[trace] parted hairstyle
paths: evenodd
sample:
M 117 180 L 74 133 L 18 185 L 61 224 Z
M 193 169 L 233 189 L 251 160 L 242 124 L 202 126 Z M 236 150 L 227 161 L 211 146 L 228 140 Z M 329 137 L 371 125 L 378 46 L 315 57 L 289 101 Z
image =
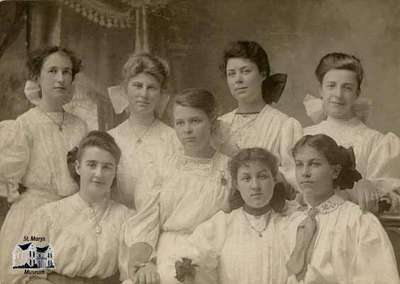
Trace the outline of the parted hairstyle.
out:
M 315 135 L 307 135 L 301 138 L 295 145 L 292 151 L 293 157 L 295 158 L 300 149 L 306 146 L 310 147 L 314 149 L 323 155 L 327 160 L 330 165 L 340 165 L 341 169 L 339 174 L 337 178 L 333 180 L 333 186 L 342 189 L 348 189 L 353 187 L 355 182 L 362 178 L 361 174 L 355 169 L 355 158 L 353 148 L 351 147 L 347 149 L 337 144 L 334 139 L 324 134 L 319 134 Z
M 91 147 L 97 147 L 106 151 L 110 153 L 114 158 L 117 166 L 119 162 L 121 157 L 121 151 L 119 147 L 112 136 L 106 132 L 94 130 L 95 131 L 91 131 L 80 141 L 79 146 L 68 152 L 67 156 L 67 160 L 70 173 L 74 180 L 79 184 L 80 182 L 80 178 L 79 174 L 75 171 L 75 161 L 80 161 L 86 148 Z M 115 179 L 113 184 L 114 186 Z
M 358 90 L 360 90 L 364 75 L 364 71 L 360 60 L 356 57 L 345 53 L 335 52 L 334 53 L 330 53 L 322 57 L 315 71 L 315 75 L 320 84 L 322 84 L 325 74 L 331 70 L 345 70 L 352 71 L 356 74 L 358 85 Z
M 48 47 L 44 47 L 33 51 L 28 54 L 28 59 L 26 65 L 28 69 L 29 73 L 29 79 L 35 81 L 37 80 L 40 75 L 41 70 L 44 63 L 47 57 L 52 54 L 58 52 L 63 54 L 67 56 L 71 60 L 72 66 L 72 79 L 74 79 L 76 74 L 79 73 L 82 67 L 82 61 L 77 57 L 73 51 L 64 47 L 56 46 L 50 46 Z
M 168 63 L 163 59 L 152 54 L 148 53 L 137 53 L 131 55 L 126 62 L 123 67 L 122 73 L 123 81 L 124 85 L 127 85 L 128 81 L 133 77 L 141 73 L 149 74 L 150 75 L 157 79 L 160 84 L 161 88 L 166 88 L 167 83 L 170 71 Z
M 269 203 L 270 206 L 277 212 L 283 212 L 285 207 L 285 187 L 281 182 L 277 182 L 278 169 L 278 158 L 268 151 L 262 148 L 254 148 L 246 148 L 241 150 L 233 157 L 229 163 L 229 168 L 232 179 L 233 192 L 232 197 L 230 201 L 231 209 L 235 209 L 242 206 L 244 202 L 237 187 L 237 176 L 239 168 L 243 166 L 247 166 L 250 162 L 257 161 L 261 163 L 270 170 L 276 182 L 274 189 L 273 195 Z

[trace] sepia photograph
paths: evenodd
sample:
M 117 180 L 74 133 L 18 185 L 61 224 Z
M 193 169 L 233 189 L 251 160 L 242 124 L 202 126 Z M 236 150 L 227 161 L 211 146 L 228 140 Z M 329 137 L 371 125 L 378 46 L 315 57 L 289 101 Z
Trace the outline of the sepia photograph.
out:
M 400 42 L 400 0 L 0 0 L 0 284 L 393 284 L 400 284 Z

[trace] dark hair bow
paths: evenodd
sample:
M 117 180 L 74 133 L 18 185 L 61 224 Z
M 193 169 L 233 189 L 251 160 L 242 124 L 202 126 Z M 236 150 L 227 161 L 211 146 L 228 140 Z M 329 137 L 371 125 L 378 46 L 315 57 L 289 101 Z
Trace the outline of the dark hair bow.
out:
M 344 189 L 353 188 L 355 182 L 359 181 L 362 177 L 360 173 L 356 170 L 356 162 L 353 147 L 345 148 L 341 146 L 339 146 L 340 150 L 340 155 L 342 163 L 341 164 L 342 168 L 338 178 L 337 179 L 337 183 L 340 188 L 340 189 Z
M 79 149 L 76 145 L 72 150 L 68 151 L 67 156 L 67 165 L 70 173 L 72 177 L 75 181 L 79 181 L 79 179 L 80 177 L 76 171 L 75 166 L 75 162 L 77 159 L 77 157 Z

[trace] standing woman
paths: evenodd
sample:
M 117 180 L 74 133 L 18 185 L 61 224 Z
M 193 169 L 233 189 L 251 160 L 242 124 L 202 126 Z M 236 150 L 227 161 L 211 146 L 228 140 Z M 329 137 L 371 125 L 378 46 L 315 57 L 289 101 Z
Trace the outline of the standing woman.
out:
M 127 221 L 124 233 L 125 245 L 121 255 L 121 259 L 125 258 L 121 271 L 122 279 L 127 279 L 128 275 L 134 283 L 156 283 L 158 275 L 154 266 L 151 261 L 151 254 L 157 252 L 157 269 L 163 284 L 178 283 L 175 277 L 175 259 L 190 233 L 200 224 L 222 209 L 227 207 L 229 193 L 225 176 L 227 164 L 227 157 L 216 151 L 211 144 L 211 137 L 217 116 L 215 98 L 210 92 L 200 89 L 187 89 L 175 97 L 173 112 L 176 133 L 183 146 L 183 153 L 178 152 L 165 162 L 160 170 L 161 175 L 157 186 L 158 190 L 144 209 Z M 204 277 L 206 283 L 217 283 L 216 274 L 211 271 L 200 271 L 198 277 Z M 126 268 L 128 251 L 130 259 L 128 272 Z
M 364 73 L 360 60 L 354 56 L 342 53 L 329 53 L 321 59 L 315 71 L 316 76 L 320 84 L 320 93 L 322 97 L 323 113 L 325 120 L 315 125 L 304 129 L 305 134 L 325 134 L 331 137 L 340 145 L 354 148 L 357 169 L 367 182 L 362 182 L 369 187 L 356 187 L 356 191 L 349 191 L 352 199 L 364 207 L 376 211 L 380 196 L 389 193 L 392 199 L 394 209 L 398 208 L 400 196 L 396 191 L 400 191 L 400 139 L 391 133 L 383 134 L 370 128 L 362 121 L 364 112 L 357 111 L 359 97 L 361 93 L 361 85 Z
M 117 201 L 121 202 L 130 208 L 135 208 L 139 210 L 142 208 L 148 196 L 148 185 L 147 181 L 152 180 L 151 172 L 143 172 L 146 167 L 151 168 L 157 166 L 158 162 L 175 150 L 179 144 L 174 131 L 159 119 L 157 110 L 161 107 L 166 95 L 162 92 L 166 87 L 167 80 L 169 75 L 169 69 L 167 63 L 161 59 L 153 55 L 146 53 L 132 55 L 125 64 L 122 71 L 123 77 L 123 91 L 122 98 L 125 99 L 130 115 L 128 119 L 118 126 L 109 132 L 120 146 L 122 150 L 122 155 L 118 175 L 118 185 L 116 195 Z
M 227 48 L 224 53 L 221 71 L 225 74 L 231 94 L 238 103 L 238 108 L 220 117 L 222 141 L 221 152 L 237 151 L 242 148 L 261 147 L 275 154 L 280 160 L 281 169 L 290 181 L 295 178 L 287 175 L 293 164 L 290 152 L 293 145 L 302 135 L 302 127 L 296 119 L 292 118 L 272 107 L 271 103 L 278 101 L 286 82 L 286 74 L 271 74 L 267 53 L 258 43 L 251 41 L 237 41 L 231 43 Z
M 70 50 L 55 46 L 38 50 L 30 54 L 27 64 L 30 76 L 31 84 L 37 88 L 36 92 L 32 92 L 30 98 L 38 105 L 17 117 L 13 144 L 0 149 L 0 191 L 8 192 L 8 199 L 12 204 L 0 231 L 0 280 L 9 273 L 12 259 L 11 252 L 18 243 L 23 241 L 19 239 L 26 220 L 34 210 L 46 203 L 71 195 L 77 191 L 77 185 L 69 174 L 66 157 L 69 150 L 76 146 L 87 131 L 85 123 L 75 116 L 64 111 L 62 106 L 72 99 L 72 83 L 75 76 L 80 70 L 81 62 Z M 18 191 L 20 183 L 27 190 L 23 192 Z
M 298 212 L 297 218 L 293 216 L 293 232 L 287 235 L 296 235 L 291 255 L 287 265 L 289 273 L 289 284 L 304 283 L 320 283 L 355 284 L 359 283 L 392 284 L 398 284 L 400 281 L 393 249 L 389 239 L 378 219 L 371 213 L 362 211 L 358 205 L 343 199 L 334 192 L 341 189 L 351 188 L 360 175 L 355 169 L 353 152 L 339 146 L 329 136 L 322 134 L 317 135 L 306 135 L 297 142 L 293 150 L 294 157 L 296 164 L 296 175 L 308 208 L 305 212 Z

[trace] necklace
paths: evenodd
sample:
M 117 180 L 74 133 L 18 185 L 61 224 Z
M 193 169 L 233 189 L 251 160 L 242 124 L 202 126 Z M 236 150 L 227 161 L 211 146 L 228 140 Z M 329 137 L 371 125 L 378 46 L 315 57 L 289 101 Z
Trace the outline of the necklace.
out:
M 102 225 L 103 220 L 107 213 L 110 207 L 109 204 L 109 202 L 107 202 L 107 204 L 103 212 L 103 213 L 100 214 L 100 218 L 97 218 L 96 214 L 97 210 L 91 205 L 89 205 L 91 215 L 95 224 L 95 231 L 96 235 L 100 235 L 102 232 Z
M 42 109 L 39 107 L 37 107 L 40 111 L 42 113 L 56 125 L 58 126 L 59 131 L 62 131 L 63 129 L 64 120 L 65 116 L 65 112 L 63 109 L 62 114 L 62 119 L 61 123 L 59 123 L 46 112 Z
M 271 214 L 271 210 L 266 213 L 267 214 L 264 226 L 261 230 L 257 230 L 251 223 L 247 215 L 243 209 L 242 208 L 242 212 L 251 229 L 258 234 L 258 235 L 261 239 L 263 237 L 263 233 L 267 228 Z
M 143 141 L 143 139 L 153 126 L 156 121 L 156 118 L 154 118 L 151 124 L 146 128 L 142 134 L 143 135 L 138 135 L 135 131 L 133 127 L 131 127 L 133 133 L 137 139 L 136 139 L 135 143 L 137 144 L 141 144 Z

